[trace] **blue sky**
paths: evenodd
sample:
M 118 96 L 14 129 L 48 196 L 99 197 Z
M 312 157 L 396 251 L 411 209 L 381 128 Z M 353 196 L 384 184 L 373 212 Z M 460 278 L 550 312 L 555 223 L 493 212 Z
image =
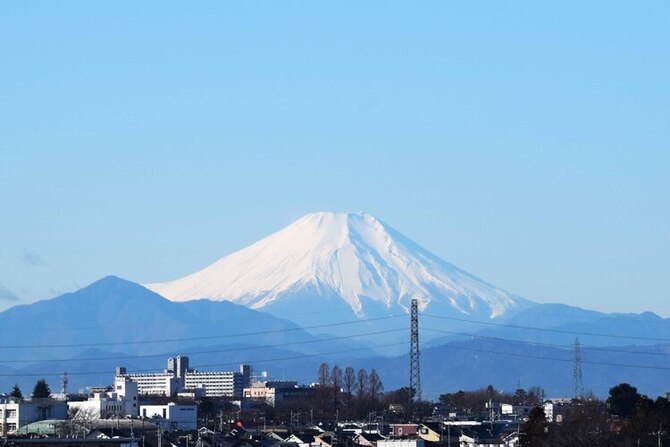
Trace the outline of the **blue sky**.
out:
M 12 293 L 24 302 L 51 297 L 112 273 L 139 282 L 163 281 L 187 274 L 286 225 L 306 213 L 321 210 L 370 212 L 445 259 L 507 290 L 540 302 L 561 302 L 608 311 L 651 311 L 670 317 L 670 177 L 670 4 L 664 1 L 620 2 L 445 2 L 295 2 L 89 2 L 7 1 L 0 5 L 0 203 L 0 308 L 13 304 Z

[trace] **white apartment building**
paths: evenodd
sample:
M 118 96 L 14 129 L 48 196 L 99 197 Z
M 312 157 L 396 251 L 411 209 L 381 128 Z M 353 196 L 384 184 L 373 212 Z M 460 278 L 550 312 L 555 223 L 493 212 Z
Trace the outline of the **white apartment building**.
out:
M 189 357 L 179 355 L 175 358 L 168 359 L 166 368 L 162 373 L 146 374 L 127 374 L 125 368 L 121 367 L 117 368 L 117 377 L 124 377 L 138 384 L 138 394 L 172 396 L 183 391 L 196 390 L 207 397 L 225 397 L 242 398 L 242 389 L 250 383 L 251 370 L 249 365 L 240 365 L 240 372 L 202 372 L 189 368 Z
M 203 389 L 205 397 L 241 397 L 242 385 L 242 378 L 239 373 L 231 372 L 187 372 L 185 379 L 185 389 Z
M 0 402 L 0 435 L 13 434 L 23 426 L 37 421 L 49 419 L 67 419 L 67 403 L 50 399 L 16 400 L 10 399 Z
M 107 393 L 96 393 L 86 401 L 67 402 L 68 409 L 86 412 L 92 417 L 97 417 L 97 418 L 116 415 L 121 416 L 137 416 L 139 411 L 138 398 L 138 384 L 123 376 L 115 376 L 114 390 Z
M 170 374 L 162 373 L 158 373 L 154 374 L 130 374 L 123 376 L 136 383 L 138 388 L 138 393 L 141 395 L 152 395 L 171 396 L 180 391 L 182 388 L 180 379 Z

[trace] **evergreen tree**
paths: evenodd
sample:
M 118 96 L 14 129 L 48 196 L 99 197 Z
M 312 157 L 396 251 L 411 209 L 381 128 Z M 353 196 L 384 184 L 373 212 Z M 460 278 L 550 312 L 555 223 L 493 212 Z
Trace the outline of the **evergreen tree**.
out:
M 33 398 L 47 398 L 51 397 L 51 392 L 48 384 L 44 379 L 40 379 L 36 383 L 31 396 Z
M 22 392 L 19 387 L 18 384 L 15 384 L 9 396 L 18 399 L 22 399 L 23 397 Z
M 635 414 L 638 401 L 641 397 L 637 390 L 637 388 L 627 383 L 622 383 L 618 385 L 610 388 L 607 403 L 611 413 L 623 417 L 633 416 Z

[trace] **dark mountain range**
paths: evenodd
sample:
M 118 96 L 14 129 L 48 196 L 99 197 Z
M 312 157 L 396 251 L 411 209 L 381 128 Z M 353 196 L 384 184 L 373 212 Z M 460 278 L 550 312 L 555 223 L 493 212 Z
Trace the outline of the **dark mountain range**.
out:
M 1 346 L 7 359 L 34 362 L 75 357 L 91 347 L 108 351 L 120 350 L 129 355 L 152 355 L 158 353 L 176 353 L 187 347 L 238 344 L 284 346 L 299 345 L 301 353 L 349 351 L 358 352 L 361 345 L 352 340 L 342 342 L 327 339 L 308 333 L 294 323 L 232 303 L 198 300 L 180 303 L 172 302 L 137 284 L 115 277 L 110 276 L 72 293 L 27 305 L 17 306 L 0 313 L 0 333 L 4 342 Z
M 0 364 L 0 390 L 8 391 L 16 382 L 28 393 L 38 378 L 46 377 L 55 392 L 60 388 L 59 377 L 63 371 L 69 372 L 70 390 L 112 383 L 115 366 L 126 366 L 130 372 L 162 371 L 167 357 L 180 353 L 190 357 L 192 366 L 203 371 L 236 370 L 240 363 L 251 363 L 257 372 L 267 370 L 271 376 L 307 383 L 315 381 L 317 368 L 323 362 L 368 369 L 377 368 L 388 390 L 406 386 L 408 374 L 407 355 L 387 357 L 374 354 L 371 348 L 359 341 L 357 325 L 370 326 L 365 319 L 347 321 L 335 314 L 330 316 L 331 326 L 318 325 L 302 328 L 291 322 L 226 301 L 197 300 L 181 302 L 170 301 L 139 285 L 116 277 L 106 277 L 76 292 L 28 305 L 21 305 L 0 313 L 3 359 Z M 507 390 L 518 387 L 541 386 L 551 395 L 570 396 L 572 392 L 573 345 L 576 335 L 582 340 L 584 387 L 602 396 L 613 385 L 627 380 L 649 395 L 663 394 L 669 388 L 665 378 L 670 367 L 670 333 L 668 321 L 650 313 L 638 315 L 609 315 L 562 305 L 537 305 L 494 321 L 469 324 L 466 318 L 460 319 L 457 334 L 451 324 L 457 317 L 427 313 L 421 315 L 420 330 L 444 335 L 424 343 L 421 361 L 425 396 L 434 398 L 441 393 L 490 385 Z M 390 340 L 386 333 L 366 336 L 374 340 L 373 347 L 382 346 Z M 319 332 L 330 332 L 330 336 L 313 335 Z

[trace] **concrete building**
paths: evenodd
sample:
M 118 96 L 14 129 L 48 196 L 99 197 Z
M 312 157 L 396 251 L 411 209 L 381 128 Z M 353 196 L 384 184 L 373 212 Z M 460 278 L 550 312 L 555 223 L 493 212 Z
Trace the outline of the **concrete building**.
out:
M 242 378 L 239 373 L 231 372 L 191 372 L 186 374 L 185 381 L 185 389 L 189 390 L 202 389 L 206 397 L 230 397 L 241 398 L 243 389 L 242 384 Z
M 96 392 L 87 401 L 67 402 L 68 408 L 78 411 L 86 412 L 93 417 L 97 418 L 117 415 L 120 416 L 137 416 L 139 408 L 138 403 L 138 384 L 123 376 L 116 376 L 114 383 L 114 390 L 110 392 L 104 393 Z
M 185 431 L 197 429 L 197 405 L 179 405 L 174 403 L 170 403 L 166 405 L 142 405 L 140 408 L 140 415 L 145 418 L 149 418 L 164 430 L 181 430 Z
M 167 362 L 167 367 L 165 371 L 167 373 L 169 373 L 178 378 L 183 379 L 188 372 L 192 371 L 189 367 L 189 357 L 185 356 L 178 355 L 174 358 L 169 358 Z
M 287 400 L 313 397 L 317 392 L 319 388 L 313 387 L 298 386 L 296 381 L 269 381 L 265 382 L 259 382 L 253 383 L 251 387 L 248 387 L 243 390 L 243 398 L 251 400 L 263 401 L 274 407 L 279 403 Z
M 10 399 L 0 402 L 0 435 L 13 434 L 21 427 L 37 421 L 49 419 L 67 419 L 67 403 L 50 399 L 16 400 Z
M 167 367 L 162 373 L 144 374 L 127 374 L 125 368 L 121 367 L 117 368 L 117 376 L 125 377 L 138 384 L 138 391 L 140 395 L 152 395 L 173 396 L 181 392 L 193 390 L 198 390 L 207 397 L 223 397 L 242 398 L 244 386 L 250 384 L 251 370 L 250 365 L 240 365 L 240 372 L 202 372 L 189 368 L 189 357 L 179 355 L 167 360 Z

